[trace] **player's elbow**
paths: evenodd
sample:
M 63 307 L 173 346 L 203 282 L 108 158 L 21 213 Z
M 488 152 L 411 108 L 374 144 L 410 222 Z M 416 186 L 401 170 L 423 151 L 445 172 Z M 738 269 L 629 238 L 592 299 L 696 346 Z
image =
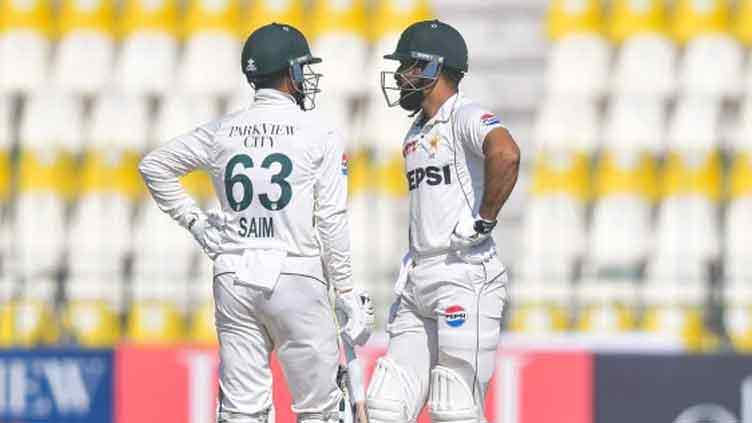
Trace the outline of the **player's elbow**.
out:
M 512 142 L 507 144 L 501 153 L 503 162 L 508 166 L 519 167 L 521 159 L 521 153 L 519 148 L 516 143 Z

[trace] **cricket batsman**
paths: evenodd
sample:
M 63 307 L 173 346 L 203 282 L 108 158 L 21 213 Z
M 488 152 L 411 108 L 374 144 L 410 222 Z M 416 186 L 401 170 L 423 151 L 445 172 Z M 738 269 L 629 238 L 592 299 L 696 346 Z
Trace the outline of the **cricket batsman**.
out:
M 410 211 L 409 252 L 404 260 L 396 288 L 397 300 L 391 307 L 387 328 L 389 339 L 388 352 L 378 362 L 367 392 L 368 415 L 371 423 L 414 423 L 427 399 L 433 423 L 460 423 L 485 422 L 483 405 L 487 386 L 493 370 L 506 294 L 507 274 L 497 255 L 492 235 L 500 209 L 509 196 L 517 180 L 520 156 L 516 143 L 497 117 L 460 93 L 457 88 L 468 67 L 468 49 L 459 31 L 444 22 L 434 20 L 415 23 L 402 33 L 394 52 L 383 57 L 400 62 L 396 72 L 381 72 L 382 90 L 390 107 L 398 105 L 417 116 L 403 143 Z
M 315 74 L 310 66 L 322 61 L 312 55 L 304 35 L 292 26 L 274 23 L 259 28 L 249 36 L 242 50 L 241 67 L 248 81 L 256 90 L 254 104 L 175 138 L 142 158 L 139 169 L 157 205 L 192 234 L 205 253 L 214 261 L 213 293 L 220 355 L 218 417 L 219 423 L 265 423 L 273 421 L 272 378 L 268 359 L 275 350 L 292 395 L 292 409 L 301 423 L 338 423 L 341 392 L 337 384 L 339 360 L 338 335 L 328 292 L 329 283 L 334 286 L 337 312 L 347 317 L 347 324 L 340 330 L 343 340 L 355 346 L 366 342 L 373 327 L 373 307 L 366 291 L 354 287 L 351 278 L 350 248 L 347 208 L 347 166 L 342 137 L 308 109 L 313 109 L 320 74 Z M 222 210 L 205 213 L 185 192 L 177 178 L 199 167 L 210 173 Z

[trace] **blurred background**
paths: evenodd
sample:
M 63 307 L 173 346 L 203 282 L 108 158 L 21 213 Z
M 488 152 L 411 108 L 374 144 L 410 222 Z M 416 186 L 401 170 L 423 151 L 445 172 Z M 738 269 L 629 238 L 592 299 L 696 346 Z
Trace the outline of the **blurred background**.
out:
M 400 142 L 411 121 L 403 110 L 386 108 L 379 86 L 379 71 L 395 67 L 380 57 L 395 47 L 399 33 L 412 21 L 438 17 L 461 30 L 470 48 L 470 72 L 460 86 L 464 93 L 497 113 L 521 146 L 523 159 L 519 182 L 501 215 L 495 238 L 511 276 L 511 298 L 504 322 L 505 336 L 550 340 L 557 335 L 615 340 L 646 339 L 670 342 L 692 351 L 752 351 L 752 95 L 752 65 L 747 59 L 752 37 L 752 0 L 251 0 L 0 0 L 0 346 L 78 345 L 108 347 L 124 341 L 149 344 L 214 343 L 211 266 L 187 233 L 157 209 L 141 182 L 135 165 L 145 152 L 187 130 L 251 103 L 253 95 L 240 72 L 239 53 L 243 40 L 254 28 L 272 21 L 291 23 L 308 35 L 314 54 L 324 58 L 319 111 L 344 131 L 349 144 L 351 225 L 355 281 L 368 287 L 376 300 L 381 330 L 399 260 L 407 248 L 407 198 Z M 188 191 L 209 208 L 215 196 L 207 176 L 195 172 L 182 179 Z

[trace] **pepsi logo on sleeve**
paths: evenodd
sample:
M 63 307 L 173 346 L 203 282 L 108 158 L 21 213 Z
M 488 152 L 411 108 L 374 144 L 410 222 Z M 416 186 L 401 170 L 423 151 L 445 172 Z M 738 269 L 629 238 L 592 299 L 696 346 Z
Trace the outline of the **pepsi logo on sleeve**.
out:
M 465 310 L 462 306 L 458 305 L 448 306 L 444 313 L 446 322 L 450 327 L 461 327 L 465 322 L 467 318 L 467 314 Z

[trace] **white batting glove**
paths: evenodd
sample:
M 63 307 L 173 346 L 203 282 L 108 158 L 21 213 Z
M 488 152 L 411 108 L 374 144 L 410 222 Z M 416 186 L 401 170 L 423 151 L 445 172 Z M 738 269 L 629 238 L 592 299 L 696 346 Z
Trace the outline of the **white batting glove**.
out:
M 340 333 L 344 341 L 351 345 L 364 345 L 369 338 L 375 326 L 375 313 L 372 301 L 370 296 L 366 290 L 361 288 L 356 288 L 344 293 L 337 293 L 335 300 L 335 311 L 338 317 L 341 326 Z
M 187 227 L 204 252 L 210 259 L 214 260 L 219 254 L 221 250 L 221 234 L 220 229 L 212 224 L 212 220 L 217 221 L 221 217 L 215 211 L 211 211 L 209 216 L 202 213 L 193 213 L 189 218 Z M 210 218 L 213 213 L 214 217 Z
M 469 249 L 482 243 L 491 237 L 492 231 L 496 224 L 495 220 L 487 220 L 477 215 L 471 218 L 460 218 L 453 231 L 450 237 L 450 246 L 453 250 L 462 251 Z

